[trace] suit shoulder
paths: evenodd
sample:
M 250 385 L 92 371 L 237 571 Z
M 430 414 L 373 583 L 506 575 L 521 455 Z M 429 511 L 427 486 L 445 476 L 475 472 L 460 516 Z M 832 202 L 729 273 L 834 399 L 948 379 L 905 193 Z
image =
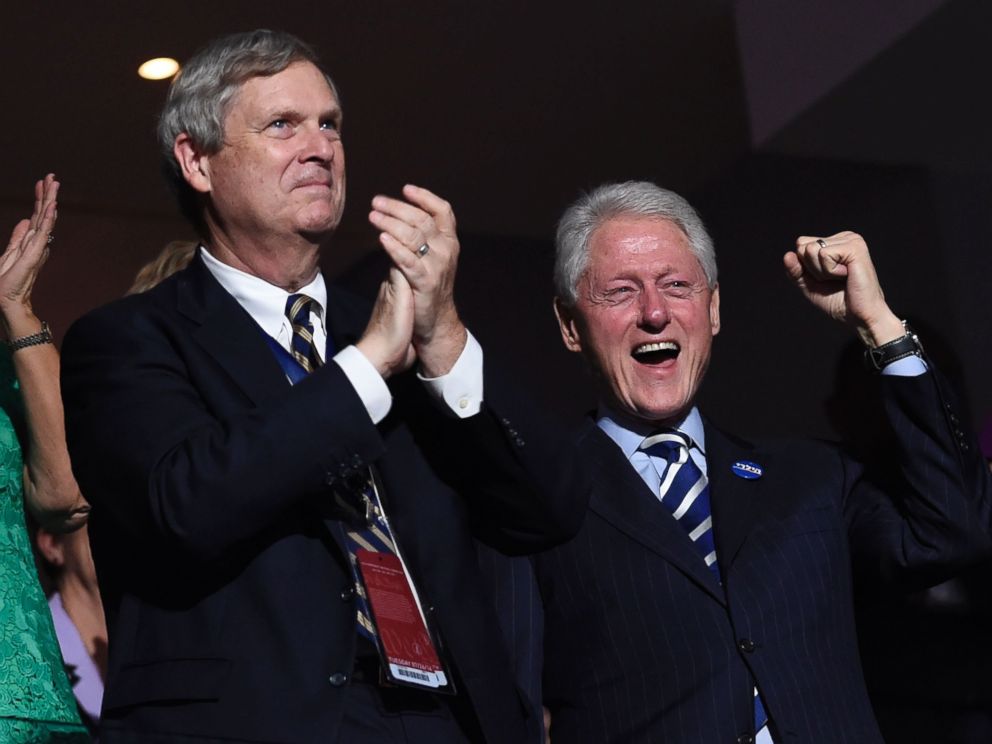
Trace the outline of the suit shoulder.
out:
M 121 297 L 88 311 L 71 324 L 66 333 L 63 345 L 63 353 L 70 352 L 77 343 L 91 343 L 93 338 L 111 333 L 117 336 L 121 334 L 127 335 L 130 329 L 147 329 L 148 325 L 156 315 L 167 315 L 174 311 L 178 279 L 170 277 L 159 285 L 144 293 Z
M 844 457 L 843 449 L 838 443 L 810 437 L 777 435 L 746 438 L 719 429 L 706 420 L 707 450 L 715 445 L 722 450 L 728 449 L 743 454 L 751 451 L 757 455 L 767 453 L 782 461 L 810 465 L 816 463 L 837 464 L 838 458 Z

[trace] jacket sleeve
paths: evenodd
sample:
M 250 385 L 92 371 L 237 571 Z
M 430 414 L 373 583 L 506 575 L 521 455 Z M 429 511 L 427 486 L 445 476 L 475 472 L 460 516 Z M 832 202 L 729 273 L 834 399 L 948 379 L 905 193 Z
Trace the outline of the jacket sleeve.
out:
M 339 367 L 330 363 L 293 388 L 275 373 L 264 397 L 254 402 L 204 350 L 193 347 L 186 329 L 176 329 L 176 319 L 139 302 L 120 302 L 94 312 L 75 324 L 64 339 L 63 381 L 69 447 L 77 477 L 97 509 L 112 513 L 114 523 L 134 538 L 194 560 L 214 560 L 234 546 L 273 527 L 291 506 L 306 498 L 329 495 L 328 481 L 358 459 L 373 460 L 381 454 L 384 444 L 356 394 Z M 265 341 L 251 337 L 242 342 L 258 342 L 265 361 Z
M 467 508 L 474 535 L 493 548 L 510 555 L 527 554 L 550 548 L 576 535 L 587 509 L 590 487 L 577 466 L 576 435 L 557 419 L 512 375 L 505 372 L 491 355 L 486 356 L 484 373 L 484 401 L 480 413 L 463 419 L 443 413 L 435 401 L 426 402 L 432 413 L 406 411 L 417 442 L 435 471 L 460 493 Z M 397 394 L 395 398 L 399 406 L 405 406 L 413 397 Z
M 914 586 L 936 583 L 964 566 L 987 556 L 990 550 L 990 517 L 992 501 L 992 480 L 973 433 L 964 431 L 956 400 L 938 371 L 932 370 L 917 377 L 884 376 L 881 380 L 885 409 L 895 439 L 888 460 L 899 464 L 898 471 L 880 480 L 872 471 L 846 462 L 847 497 L 844 506 L 854 556 L 861 577 L 886 581 L 909 580 Z

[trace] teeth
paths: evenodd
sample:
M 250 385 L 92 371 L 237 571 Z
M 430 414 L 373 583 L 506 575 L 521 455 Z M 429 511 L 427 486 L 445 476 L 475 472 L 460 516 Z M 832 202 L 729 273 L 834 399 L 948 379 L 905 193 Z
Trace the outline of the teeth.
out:
M 679 352 L 679 347 L 677 343 L 665 341 L 667 342 L 656 342 L 643 344 L 635 348 L 634 353 L 639 354 L 662 351 L 670 351 Z

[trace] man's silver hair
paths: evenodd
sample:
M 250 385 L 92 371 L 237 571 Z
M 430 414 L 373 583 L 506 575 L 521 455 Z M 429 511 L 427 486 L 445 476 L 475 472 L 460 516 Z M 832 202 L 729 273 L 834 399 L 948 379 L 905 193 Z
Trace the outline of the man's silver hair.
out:
M 717 267 L 713 243 L 696 211 L 679 195 L 649 182 L 628 181 L 603 185 L 584 195 L 567 209 L 558 224 L 556 236 L 556 253 L 554 271 L 554 283 L 557 296 L 570 306 L 577 302 L 577 286 L 589 263 L 589 242 L 594 231 L 611 219 L 622 217 L 644 217 L 668 220 L 680 228 L 686 236 L 691 250 L 701 265 L 709 287 L 714 288 L 717 282 Z
M 191 58 L 173 80 L 158 125 L 158 138 L 164 160 L 165 175 L 175 190 L 183 212 L 198 228 L 202 228 L 199 201 L 196 194 L 186 182 L 173 151 L 176 138 L 185 132 L 200 152 L 214 154 L 220 150 L 224 141 L 224 121 L 230 107 L 242 85 L 251 78 L 275 75 L 297 62 L 310 62 L 320 69 L 335 98 L 340 101 L 333 80 L 320 66 L 319 59 L 312 48 L 294 36 L 285 32 L 261 29 L 225 36 L 210 43 Z

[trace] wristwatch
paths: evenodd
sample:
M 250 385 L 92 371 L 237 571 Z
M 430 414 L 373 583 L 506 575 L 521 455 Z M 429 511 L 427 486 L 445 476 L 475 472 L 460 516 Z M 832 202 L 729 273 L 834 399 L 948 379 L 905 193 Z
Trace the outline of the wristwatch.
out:
M 919 338 L 905 320 L 903 320 L 904 335 L 894 340 L 876 347 L 869 347 L 865 349 L 865 362 L 867 367 L 876 371 L 880 371 L 885 367 L 893 362 L 914 355 L 922 358 L 923 348 Z
M 43 321 L 41 330 L 40 332 L 9 341 L 7 344 L 10 351 L 15 352 L 21 349 L 37 345 L 53 343 L 53 337 L 49 325 Z

